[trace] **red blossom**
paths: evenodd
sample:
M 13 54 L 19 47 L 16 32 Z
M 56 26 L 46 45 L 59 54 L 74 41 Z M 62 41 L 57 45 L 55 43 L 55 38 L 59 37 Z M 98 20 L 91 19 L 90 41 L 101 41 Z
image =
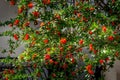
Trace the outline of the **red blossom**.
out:
M 40 31 L 36 31 L 36 34 L 40 34 Z
M 94 50 L 93 45 L 94 44 L 89 44 L 89 49 L 90 51 Z
M 116 0 L 112 0 L 112 4 L 114 4 Z
M 98 50 L 94 50 L 96 49 L 93 50 L 94 54 L 97 54 Z
M 17 34 L 14 34 L 13 36 L 15 40 L 18 40 L 19 38 Z
M 105 57 L 105 60 L 106 62 L 110 60 L 108 56 L 106 59 Z
M 89 9 L 90 11 L 94 11 L 96 9 L 94 7 L 90 7 Z
M 44 58 L 45 60 L 49 60 L 51 58 L 50 54 L 45 54 Z
M 23 12 L 23 8 L 21 7 L 22 8 L 18 8 L 18 14 L 22 13 Z
M 48 44 L 49 40 L 48 39 L 44 39 L 43 42 L 46 44 Z
M 54 73 L 52 73 L 52 77 L 55 78 L 56 76 L 56 74 Z
M 91 75 L 95 74 L 94 73 L 94 71 L 92 70 L 88 70 L 88 73 Z
M 61 38 L 60 43 L 62 44 L 66 44 L 67 42 L 66 38 Z
M 61 18 L 62 17 L 58 14 L 56 14 L 55 17 L 56 19 L 60 20 Z
M 48 53 L 51 49 L 50 48 L 46 48 L 46 50 Z
M 37 77 L 40 77 L 41 75 L 41 73 L 39 71 L 37 74 Z
M 8 71 L 12 74 L 15 74 L 15 71 L 12 69 Z
M 106 26 L 102 26 L 102 31 L 105 32 L 106 32 L 107 29 Z
M 21 20 L 16 19 L 13 24 L 16 25 L 18 25 L 20 21 Z
M 76 15 L 78 13 L 77 9 L 76 11 L 75 9 L 73 13 Z
M 81 39 L 80 41 L 79 39 L 79 43 L 81 46 L 84 42 L 85 41 Z
M 29 26 L 30 24 L 30 22 L 28 21 L 24 23 L 24 26 Z
M 71 58 L 71 62 L 74 63 L 75 63 L 75 59 L 73 58 Z
M 64 69 L 68 68 L 68 66 L 65 62 L 62 67 Z
M 101 58 L 99 61 L 100 64 L 103 64 L 104 62 L 103 58 L 102 60 Z
M 54 63 L 53 59 L 49 59 L 49 63 L 52 64 Z
M 113 36 L 109 36 L 108 39 L 109 41 L 113 41 L 114 39 L 114 37 Z
M 9 80 L 9 78 L 7 77 L 5 77 L 5 80 Z
M 72 49 L 72 45 L 70 45 L 69 44 L 68 49 Z
M 13 24 L 11 23 L 7 26 L 12 27 L 13 27 Z
M 35 17 L 39 17 L 39 12 L 38 11 L 34 11 L 33 13 L 32 11 L 33 16 Z
M 111 22 L 112 26 L 115 26 L 115 22 L 113 21 Z
M 42 0 L 42 3 L 46 5 L 50 4 L 52 2 L 49 0 Z
M 71 76 L 75 76 L 76 74 L 76 72 L 74 71 L 70 73 L 73 75 Z
M 24 38 L 24 40 L 28 40 L 30 38 L 29 34 L 26 34 Z
M 64 49 L 65 48 L 60 46 L 59 48 L 61 52 L 64 50 Z
M 86 66 L 86 70 L 87 70 L 89 74 L 93 75 L 94 73 L 94 71 L 92 69 L 92 65 L 90 64 Z
M 57 34 L 59 37 L 61 34 L 61 32 L 58 31 Z
M 44 26 L 45 24 L 46 23 L 42 22 L 40 23 L 40 27 Z
M 92 64 L 91 66 L 90 64 L 86 66 L 86 69 L 87 71 L 92 69 Z
M 33 6 L 34 6 L 32 2 L 31 1 L 28 5 L 29 8 L 33 8 Z
M 78 18 L 81 17 L 81 13 L 77 13 L 77 16 Z
M 55 63 L 53 64 L 58 65 L 58 62 L 56 61 L 53 62 Z
M 82 48 L 78 48 L 78 50 L 80 53 L 83 49 Z
M 15 1 L 14 0 L 10 0 L 10 5 L 15 5 Z
M 92 35 L 94 33 L 91 31 L 89 31 L 89 34 Z
M 117 34 L 117 31 L 114 31 L 113 34 Z
M 116 52 L 115 55 L 117 58 L 119 56 L 119 52 Z

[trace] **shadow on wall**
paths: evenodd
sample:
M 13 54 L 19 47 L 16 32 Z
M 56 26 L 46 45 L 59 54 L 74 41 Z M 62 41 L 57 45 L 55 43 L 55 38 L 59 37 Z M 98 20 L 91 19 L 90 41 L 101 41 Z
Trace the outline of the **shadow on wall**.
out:
M 104 74 L 106 75 L 105 80 L 120 80 L 120 60 L 116 60 L 113 68 L 110 68 L 109 71 L 108 71 Z

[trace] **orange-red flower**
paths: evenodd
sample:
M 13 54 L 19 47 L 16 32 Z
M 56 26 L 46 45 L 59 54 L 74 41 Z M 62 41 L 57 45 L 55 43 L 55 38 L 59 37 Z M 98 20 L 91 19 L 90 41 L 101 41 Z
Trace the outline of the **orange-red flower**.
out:
M 94 7 L 90 7 L 89 9 L 90 11 L 94 11 L 96 9 Z
M 49 41 L 48 39 L 44 39 L 43 41 L 46 45 Z
M 55 14 L 55 18 L 59 20 L 61 19 L 61 16 L 59 14 Z
M 84 42 L 85 41 L 81 39 L 80 41 L 79 39 L 79 43 L 81 46 Z
M 92 64 L 91 66 L 90 64 L 86 66 L 86 70 L 91 70 L 92 68 Z
M 64 49 L 64 47 L 60 47 L 62 46 L 59 47 L 60 51 L 63 51 Z
M 31 1 L 28 5 L 29 8 L 32 8 L 34 6 L 32 2 Z
M 103 58 L 102 60 L 101 58 L 99 61 L 100 64 L 103 64 L 104 62 Z
M 114 4 L 116 0 L 112 0 L 112 4 Z
M 77 17 L 80 18 L 82 14 L 81 13 L 77 13 Z
M 30 24 L 30 22 L 28 21 L 24 23 L 24 26 L 29 26 Z
M 32 59 L 34 60 L 37 56 L 36 52 L 35 54 L 32 55 Z
M 94 33 L 91 31 L 89 31 L 89 34 L 92 35 Z
M 5 77 L 5 80 L 9 80 L 9 78 L 7 77 Z
M 53 59 L 50 59 L 49 62 L 51 64 L 55 63 L 54 62 Z
M 24 40 L 28 40 L 30 38 L 29 34 L 26 34 L 24 38 Z
M 106 60 L 105 61 L 107 62 L 111 59 L 108 57 L 104 59 Z
M 71 72 L 72 76 L 75 76 L 77 74 L 75 73 L 77 72 L 73 71 Z
M 13 27 L 13 24 L 11 23 L 7 25 L 10 27 Z
M 71 58 L 71 62 L 74 63 L 75 63 L 75 58 Z
M 48 53 L 51 49 L 50 48 L 46 48 L 46 50 Z
M 116 52 L 115 55 L 117 58 L 119 56 L 119 52 Z
M 106 32 L 107 29 L 106 26 L 102 26 L 102 31 L 105 32 Z
M 109 41 L 113 41 L 114 39 L 114 37 L 113 36 L 109 36 L 108 39 Z
M 15 5 L 15 1 L 14 0 L 10 0 L 10 5 Z
M 94 71 L 92 70 L 88 70 L 88 73 L 92 75 L 94 74 Z
M 18 25 L 20 21 L 21 20 L 16 19 L 13 24 L 16 25 Z
M 46 23 L 42 22 L 40 23 L 40 27 L 44 26 L 45 24 Z
M 32 11 L 33 16 L 35 17 L 39 17 L 39 12 L 38 11 L 34 11 L 33 13 Z
M 18 9 L 18 14 L 22 13 L 23 12 L 23 8 L 21 7 L 19 8 Z
M 113 21 L 111 22 L 112 26 L 115 26 L 115 22 Z
M 41 75 L 41 73 L 39 71 L 37 74 L 37 77 L 40 77 Z
M 56 61 L 53 62 L 55 63 L 53 64 L 58 65 L 58 62 Z
M 18 40 L 19 39 L 17 34 L 14 34 L 13 36 L 15 40 Z
M 89 44 L 89 49 L 90 51 L 94 50 L 93 45 L 94 44 Z
M 66 44 L 67 42 L 66 38 L 61 38 L 60 43 L 62 44 Z
M 97 54 L 98 50 L 93 49 L 93 53 L 96 54 Z
M 51 58 L 50 54 L 45 54 L 44 59 L 47 60 Z
M 36 62 L 35 64 L 34 62 L 33 67 L 36 68 L 37 66 Z
M 55 73 L 52 73 L 52 76 L 53 78 L 57 76 L 56 75 Z
M 42 3 L 46 5 L 50 4 L 52 2 L 49 0 L 42 0 Z
M 86 70 L 87 70 L 89 74 L 93 75 L 94 73 L 94 71 L 92 69 L 92 64 L 91 66 L 90 64 L 86 66 Z
M 68 66 L 65 62 L 62 67 L 64 69 L 68 68 Z

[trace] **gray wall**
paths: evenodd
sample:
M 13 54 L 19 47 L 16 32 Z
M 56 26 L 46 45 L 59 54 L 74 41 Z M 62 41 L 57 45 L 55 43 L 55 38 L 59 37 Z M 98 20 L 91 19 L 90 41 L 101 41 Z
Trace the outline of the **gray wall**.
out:
M 5 1 L 7 0 L 0 0 L 0 21 L 3 22 L 10 19 L 11 18 L 12 18 L 16 17 L 17 13 L 17 7 L 15 6 L 10 6 L 8 2 Z M 6 36 L 4 37 L 0 37 L 0 50 L 6 48 L 4 49 L 8 48 L 8 44 L 7 40 L 10 38 Z M 24 49 L 24 46 L 23 45 L 19 47 L 15 50 L 16 54 L 12 54 L 11 56 L 13 57 L 17 57 L 19 53 L 20 54 Z M 5 31 L 11 29 L 11 28 L 7 26 L 3 27 L 0 26 L 0 33 Z M 7 53 L 3 54 L 1 53 L 0 52 L 0 57 L 4 57 L 10 54 Z

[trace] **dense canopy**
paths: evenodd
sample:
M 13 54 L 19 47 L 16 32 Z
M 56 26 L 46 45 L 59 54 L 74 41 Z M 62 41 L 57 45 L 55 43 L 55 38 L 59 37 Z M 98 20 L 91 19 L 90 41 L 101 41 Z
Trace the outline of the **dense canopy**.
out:
M 6 58 L 0 61 L 8 64 L 12 64 L 12 68 L 5 69 L 0 73 L 2 78 L 6 80 L 26 80 L 31 77 L 37 80 L 41 78 L 44 80 L 71 80 L 75 79 L 80 80 L 90 80 L 94 79 L 101 78 L 99 70 L 104 72 L 113 66 L 115 60 L 120 58 L 119 54 L 120 50 L 120 44 L 119 46 L 120 38 L 119 32 L 120 14 L 120 0 L 73 0 L 69 1 L 63 0 L 8 0 L 11 6 L 18 5 L 18 13 L 17 17 L 8 21 L 2 22 L 0 24 L 2 27 L 8 25 L 11 29 L 11 30 L 1 33 L 0 36 L 10 36 L 9 45 L 9 49 L 7 50 L 5 49 L 1 52 L 5 53 L 6 52 L 10 54 L 14 54 L 14 50 L 21 44 L 25 44 L 25 50 L 19 55 L 17 59 L 10 59 L 10 56 Z M 33 68 L 34 70 L 30 74 L 26 74 L 25 71 L 28 68 Z M 48 74 L 45 76 L 44 68 L 48 70 Z

